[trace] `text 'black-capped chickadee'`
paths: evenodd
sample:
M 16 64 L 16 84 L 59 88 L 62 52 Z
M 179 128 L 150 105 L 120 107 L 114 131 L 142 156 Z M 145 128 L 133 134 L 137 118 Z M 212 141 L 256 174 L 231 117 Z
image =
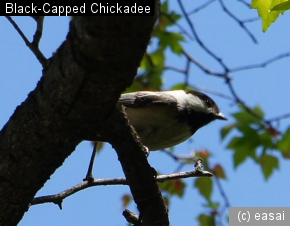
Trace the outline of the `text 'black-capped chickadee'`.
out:
M 151 151 L 160 150 L 174 146 L 188 139 L 200 128 L 217 119 L 226 120 L 226 118 L 220 111 L 217 105 L 211 98 L 204 94 L 196 91 L 189 91 L 178 90 L 174 91 L 169 91 L 153 92 L 145 91 L 122 94 L 118 101 L 126 107 L 126 113 L 130 122 L 140 137 L 143 145 L 144 145 Z

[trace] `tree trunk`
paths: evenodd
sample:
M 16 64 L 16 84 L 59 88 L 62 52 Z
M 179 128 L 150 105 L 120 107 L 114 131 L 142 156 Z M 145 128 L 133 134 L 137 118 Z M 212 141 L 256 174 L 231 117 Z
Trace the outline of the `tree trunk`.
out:
M 37 192 L 55 171 L 74 150 L 81 141 L 87 139 L 97 139 L 97 134 L 104 132 L 104 128 L 109 129 L 104 122 L 117 119 L 111 115 L 122 115 L 115 105 L 122 91 L 132 83 L 143 55 L 144 55 L 156 17 L 99 17 L 73 17 L 67 38 L 49 61 L 48 67 L 43 70 L 43 75 L 37 86 L 23 103 L 17 107 L 14 113 L 0 133 L 0 225 L 17 225 L 29 207 L 29 204 Z M 154 190 L 155 199 L 160 204 L 161 197 L 154 180 L 150 177 L 145 178 Z M 111 140 L 113 145 L 118 149 L 118 153 L 123 153 L 125 147 L 122 143 L 122 136 L 117 139 L 113 136 Z M 139 148 L 136 152 L 141 153 L 143 148 L 133 132 L 131 139 L 139 146 L 133 146 Z M 145 166 L 145 170 L 149 170 L 149 166 L 145 157 L 139 154 L 142 162 Z M 127 178 L 133 193 L 132 185 L 135 183 L 134 179 Z M 138 208 L 142 210 L 137 199 Z M 163 209 L 159 212 L 166 214 Z M 125 172 L 126 176 L 131 174 Z

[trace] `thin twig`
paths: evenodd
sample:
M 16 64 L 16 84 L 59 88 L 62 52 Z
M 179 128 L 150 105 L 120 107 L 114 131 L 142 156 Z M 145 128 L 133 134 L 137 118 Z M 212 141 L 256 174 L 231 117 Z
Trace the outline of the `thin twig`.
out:
M 43 68 L 46 68 L 48 60 L 45 57 L 42 53 L 38 48 L 38 47 L 29 42 L 29 41 L 21 30 L 13 19 L 9 16 L 5 16 L 19 34 L 24 41 L 25 43 L 28 47 L 34 54 L 38 60 L 41 64 Z
M 242 3 L 249 8 L 251 8 L 251 4 L 243 0 L 236 0 Z
M 252 18 L 241 20 L 241 22 L 245 24 L 245 23 L 249 23 L 254 22 L 260 20 L 260 18 L 258 17 L 254 17 L 256 18 Z
M 169 150 L 167 149 L 163 149 L 165 150 L 160 150 L 165 153 L 176 161 L 180 163 L 180 167 L 183 167 L 185 164 L 185 162 L 188 162 L 194 159 L 194 156 L 189 155 L 185 156 L 176 155 Z M 214 177 L 215 180 L 219 191 L 221 195 L 225 202 L 225 209 L 227 209 L 230 207 L 230 203 L 225 191 L 224 191 L 223 187 L 220 182 L 220 180 L 216 177 Z M 196 163 L 195 166 L 196 169 L 199 168 L 202 170 L 202 166 L 201 164 L 202 160 L 199 158 Z M 224 210 L 220 212 L 223 213 L 224 211 Z M 207 164 L 206 167 L 209 167 Z
M 232 13 L 228 10 L 223 1 L 224 0 L 219 0 L 220 4 L 222 8 L 225 12 L 227 14 L 242 27 L 242 28 L 249 36 L 256 45 L 258 43 L 256 38 L 254 36 L 248 29 L 241 20 L 240 20 Z
M 224 190 L 222 185 L 219 179 L 220 178 L 214 177 L 215 180 L 219 191 L 221 195 L 225 201 L 226 206 L 227 208 L 231 207 L 230 203 L 225 191 Z
M 198 159 L 194 157 L 195 156 L 191 154 L 189 155 L 176 155 L 173 153 L 168 149 L 162 149 L 164 150 L 159 150 L 162 152 L 166 154 L 174 160 L 177 161 L 182 162 L 189 161 L 189 160 L 193 162 L 194 162 Z
M 185 74 L 185 79 L 184 83 L 185 87 L 187 87 L 189 83 L 189 79 L 190 65 L 191 61 L 187 58 L 186 67 L 185 72 L 184 76 Z
M 267 125 L 268 128 L 273 129 L 273 125 L 272 125 L 271 121 L 269 121 L 265 119 L 252 110 L 237 94 L 234 88 L 231 80 L 229 79 L 226 80 L 226 81 L 230 90 L 232 94 L 236 100 L 236 103 L 241 104 L 248 113 L 259 120 L 266 125 Z
M 220 209 L 219 214 L 220 221 L 218 225 L 222 225 L 221 222 L 222 222 L 222 218 L 223 216 L 225 211 L 226 211 L 227 209 L 228 211 L 231 206 L 227 195 L 226 194 L 225 190 L 224 190 L 219 178 L 215 177 L 214 178 L 215 182 L 216 180 L 216 184 L 221 196 L 223 199 L 225 203 L 224 207 Z
M 84 181 L 64 191 L 54 195 L 43 196 L 35 198 L 33 200 L 30 205 L 34 205 L 46 203 L 54 203 L 59 205 L 64 199 L 78 192 L 87 188 L 96 186 L 119 185 L 128 185 L 126 179 L 124 178 L 118 178 L 114 179 L 95 179 L 91 182 L 87 181 Z M 206 171 L 190 170 L 192 171 L 188 171 L 177 173 L 166 175 L 159 175 L 156 177 L 156 181 L 161 183 L 165 181 L 178 179 L 182 178 L 197 177 L 212 177 L 212 174 L 210 172 Z
M 230 73 L 233 73 L 245 70 L 253 69 L 258 68 L 263 68 L 276 61 L 280 60 L 284 58 L 290 57 L 290 53 L 283 53 L 285 54 L 281 54 L 263 62 L 259 64 L 256 64 L 250 65 L 234 68 L 230 70 Z
M 35 33 L 33 37 L 33 40 L 31 44 L 37 47 L 39 47 L 39 43 L 42 36 L 43 28 L 44 16 L 39 16 L 34 18 L 36 21 L 37 25 Z
M 222 66 L 226 73 L 228 72 L 228 68 L 227 67 L 220 57 L 219 57 L 214 53 L 203 43 L 201 39 L 198 35 L 195 29 L 193 24 L 185 10 L 185 8 L 181 0 L 177 0 L 177 1 L 186 20 L 195 38 L 198 43 L 204 50 L 206 52 L 217 61 L 218 61 L 221 66 Z
M 288 113 L 275 117 L 268 119 L 266 120 L 272 122 L 273 122 L 282 120 L 288 118 L 290 118 L 290 113 Z
M 205 3 L 201 5 L 193 10 L 189 12 L 188 11 L 188 15 L 192 15 L 196 13 L 210 5 L 212 3 L 216 1 L 217 0 L 210 0 Z
M 183 74 L 187 73 L 186 72 L 184 69 L 182 69 L 172 66 L 166 66 L 165 65 L 164 70 L 170 70 Z
M 201 69 L 201 70 L 210 75 L 212 75 L 224 78 L 225 74 L 226 73 L 221 73 L 213 71 L 207 68 L 196 59 L 184 50 L 183 49 L 183 53 L 185 56 L 187 58 L 193 63 Z M 228 69 L 225 70 L 228 71 Z
M 234 98 L 225 94 L 212 90 L 205 87 L 194 85 L 190 85 L 190 87 L 192 87 L 196 89 L 204 92 L 209 93 L 216 96 L 220 97 L 224 99 L 226 99 L 233 102 L 236 100 Z

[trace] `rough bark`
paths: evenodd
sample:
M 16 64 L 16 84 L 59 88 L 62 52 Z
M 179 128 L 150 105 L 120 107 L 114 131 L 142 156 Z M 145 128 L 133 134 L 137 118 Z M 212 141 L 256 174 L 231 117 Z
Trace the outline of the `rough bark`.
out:
M 27 99 L 18 107 L 0 133 L 0 225 L 16 225 L 20 221 L 36 193 L 82 140 L 97 139 L 97 134 L 107 133 L 111 126 L 112 132 L 119 135 L 112 135 L 111 142 L 116 149 L 126 175 L 139 210 L 144 211 L 144 222 L 156 222 L 157 218 L 165 219 L 164 222 L 168 222 L 165 208 L 156 210 L 159 215 L 153 214 L 148 214 L 148 205 L 154 202 L 163 205 L 162 200 L 156 184 L 150 172 L 150 167 L 142 152 L 142 146 L 128 125 L 126 119 L 119 109 L 115 107 L 121 92 L 132 83 L 143 55 L 146 49 L 156 17 L 77 17 L 72 20 L 67 38 L 49 61 L 48 67 L 43 70 L 43 75 L 36 88 L 29 94 Z M 136 152 L 137 164 L 136 172 L 132 175 L 130 163 L 126 148 L 132 153 Z M 151 190 L 149 193 L 141 189 L 143 185 Z M 136 177 L 139 171 L 144 178 L 141 180 Z M 123 143 L 126 139 L 133 143 Z M 144 198 L 149 201 L 144 206 Z M 150 224 L 154 225 L 167 225 L 165 224 Z

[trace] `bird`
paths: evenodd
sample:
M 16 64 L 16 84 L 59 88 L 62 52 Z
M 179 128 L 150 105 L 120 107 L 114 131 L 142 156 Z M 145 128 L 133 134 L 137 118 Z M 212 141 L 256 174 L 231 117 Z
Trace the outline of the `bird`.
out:
M 140 138 L 143 145 L 151 151 L 163 150 L 167 148 L 172 147 L 185 141 L 195 134 L 197 130 L 215 120 L 228 120 L 220 111 L 216 103 L 209 97 L 205 94 L 198 91 L 172 90 L 174 91 L 161 91 L 157 92 L 149 91 L 141 91 L 122 94 L 118 102 L 124 106 L 126 114 L 130 123 L 134 128 Z

